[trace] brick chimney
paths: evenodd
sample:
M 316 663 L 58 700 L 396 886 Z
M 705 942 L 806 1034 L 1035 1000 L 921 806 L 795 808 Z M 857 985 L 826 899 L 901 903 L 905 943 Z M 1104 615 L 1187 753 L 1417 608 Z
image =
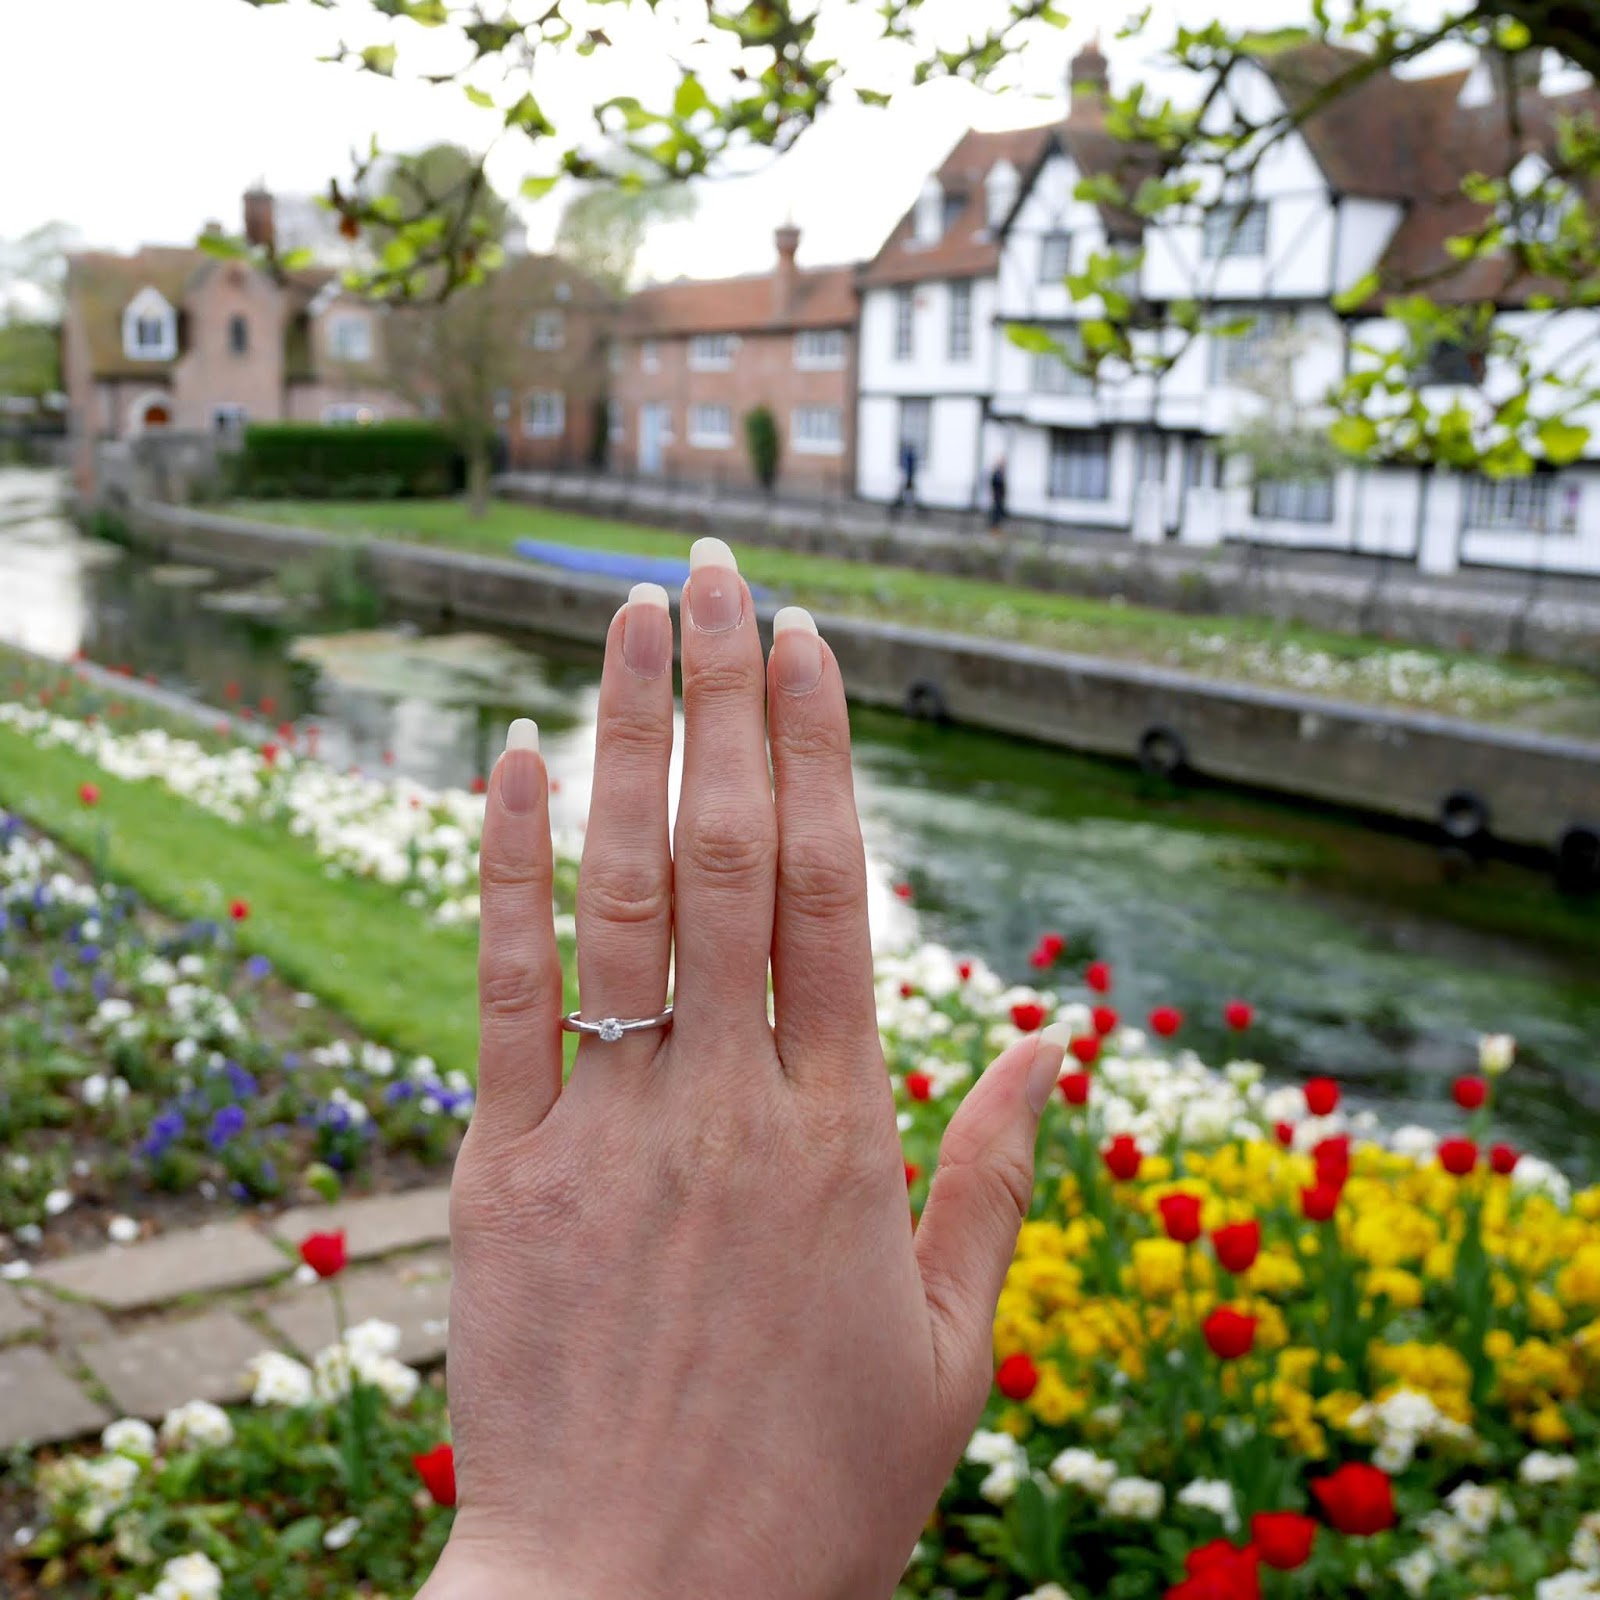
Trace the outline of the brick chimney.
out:
M 776 229 L 775 238 L 778 259 L 773 278 L 773 317 L 780 319 L 790 314 L 794 305 L 797 276 L 796 257 L 801 231 L 790 221 Z
M 271 248 L 275 242 L 275 220 L 273 195 L 259 185 L 246 192 L 243 198 L 243 215 L 245 236 L 249 245 L 260 248 Z
M 1098 39 L 1093 39 L 1071 59 L 1068 85 L 1069 105 L 1082 98 L 1105 99 L 1110 89 L 1108 60 L 1098 45 Z

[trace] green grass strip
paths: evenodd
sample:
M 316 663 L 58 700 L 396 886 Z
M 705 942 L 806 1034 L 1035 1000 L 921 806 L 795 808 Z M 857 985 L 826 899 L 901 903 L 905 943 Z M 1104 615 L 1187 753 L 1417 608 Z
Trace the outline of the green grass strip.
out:
M 231 899 L 246 899 L 251 914 L 235 928 L 240 947 L 267 957 L 283 979 L 332 1003 L 366 1036 L 406 1052 L 430 1054 L 441 1067 L 476 1074 L 476 929 L 438 926 L 400 900 L 396 889 L 367 879 L 327 876 L 323 862 L 291 837 L 270 827 L 226 822 L 150 782 L 119 780 L 68 748 L 39 746 L 13 729 L 0 726 L 0 803 L 97 865 L 106 875 L 137 890 L 150 904 L 181 917 L 227 919 Z M 100 804 L 86 809 L 76 795 L 86 779 L 100 787 Z

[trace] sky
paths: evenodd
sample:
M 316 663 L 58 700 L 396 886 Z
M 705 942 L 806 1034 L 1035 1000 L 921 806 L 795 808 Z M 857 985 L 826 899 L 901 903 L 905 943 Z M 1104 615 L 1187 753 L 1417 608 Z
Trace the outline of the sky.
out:
M 412 150 L 444 139 L 482 150 L 497 132 L 496 116 L 471 106 L 458 86 L 420 83 L 411 73 L 454 66 L 457 37 L 378 19 L 367 0 L 344 0 L 330 13 L 298 0 L 262 7 L 220 0 L 0 0 L 0 241 L 55 219 L 74 225 L 87 246 L 127 250 L 145 242 L 190 243 L 209 219 L 238 230 L 241 192 L 259 180 L 278 193 L 317 193 L 375 136 L 385 149 Z M 829 112 L 782 158 L 761 154 L 744 173 L 703 184 L 693 220 L 656 229 L 640 264 L 643 277 L 716 276 L 770 266 L 773 229 L 790 217 L 801 227 L 803 264 L 869 257 L 910 202 L 923 178 L 967 126 L 994 128 L 1040 122 L 1062 111 L 1067 58 L 1098 29 L 1084 20 L 1061 32 L 1042 30 L 1007 68 L 1003 93 L 945 82 L 905 93 L 887 112 L 842 106 Z M 690 35 L 671 13 L 694 0 L 664 0 L 657 20 L 607 6 L 599 12 L 615 45 L 582 62 L 569 56 L 534 80 L 537 96 L 562 135 L 586 136 L 593 103 L 615 93 L 648 96 L 675 81 L 670 59 Z M 1124 10 L 1115 0 L 1097 12 L 1117 83 L 1149 75 L 1179 2 L 1159 0 L 1143 41 L 1111 39 Z M 384 79 L 318 60 L 344 41 L 364 45 L 392 37 L 403 48 L 397 77 Z M 1297 0 L 1220 0 L 1228 22 L 1269 25 L 1301 15 Z M 495 149 L 490 173 L 508 191 L 537 165 L 519 137 Z M 841 36 L 842 59 L 891 73 L 896 61 L 860 36 Z M 933 24 L 992 13 L 999 0 L 929 0 Z M 526 210 L 532 248 L 549 246 L 561 204 L 556 196 Z M 507 85 L 488 76 L 479 85 L 504 97 Z

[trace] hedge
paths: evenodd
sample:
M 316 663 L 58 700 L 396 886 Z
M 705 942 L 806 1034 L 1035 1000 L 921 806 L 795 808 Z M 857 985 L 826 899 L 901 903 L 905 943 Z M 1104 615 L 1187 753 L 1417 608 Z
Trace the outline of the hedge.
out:
M 252 424 L 246 428 L 241 449 L 233 464 L 235 492 L 253 498 L 385 498 L 445 495 L 458 489 L 464 479 L 459 449 L 445 430 L 430 422 L 396 421 L 367 424 Z

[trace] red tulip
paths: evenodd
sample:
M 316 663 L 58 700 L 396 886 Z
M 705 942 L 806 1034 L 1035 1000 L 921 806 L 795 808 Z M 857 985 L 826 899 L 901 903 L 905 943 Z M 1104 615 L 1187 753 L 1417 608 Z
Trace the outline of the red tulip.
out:
M 1037 971 L 1048 969 L 1053 963 L 1053 959 L 1042 946 L 1036 946 L 1029 956 L 1030 967 Z
M 1062 934 L 1052 931 L 1048 931 L 1040 935 L 1037 948 L 1046 954 L 1049 960 L 1053 962 L 1061 956 L 1065 949 L 1066 941 Z
M 225 719 L 221 719 L 215 725 L 215 731 L 218 736 L 226 738 L 231 736 L 232 730 L 230 722 Z
M 1288 1122 L 1281 1121 L 1274 1124 L 1273 1133 L 1278 1143 L 1285 1148 L 1292 1146 L 1294 1135 L 1294 1126 Z
M 93 782 L 83 782 L 78 789 L 78 798 L 81 804 L 86 807 L 93 807 L 99 803 L 101 791 Z
M 1335 1080 L 1325 1077 L 1317 1077 L 1307 1081 L 1303 1091 L 1308 1111 L 1312 1115 L 1322 1117 L 1330 1115 L 1337 1109 L 1340 1099 L 1340 1088 Z
M 1091 991 L 1102 994 L 1110 992 L 1112 985 L 1112 974 L 1110 966 L 1105 962 L 1097 960 L 1089 963 L 1085 971 L 1085 983 Z
M 1010 1016 L 1013 1023 L 1019 1030 L 1028 1033 L 1034 1032 L 1043 1026 L 1047 1016 L 1046 1008 L 1038 1002 L 1019 1002 L 1011 1008 Z
M 1173 1007 L 1164 1005 L 1153 1008 L 1149 1016 L 1149 1023 L 1152 1030 L 1161 1037 L 1171 1037 L 1179 1031 L 1183 1020 L 1181 1011 Z
M 905 1183 L 908 1189 L 916 1182 L 921 1172 L 920 1166 L 907 1160 L 904 1164 Z
M 453 1450 L 449 1443 L 441 1443 L 425 1454 L 413 1456 L 413 1465 L 429 1494 L 436 1504 L 451 1508 L 456 1504 L 457 1494 Z
M 1252 1350 L 1258 1320 L 1255 1316 L 1240 1312 L 1231 1306 L 1223 1305 L 1213 1310 L 1202 1325 L 1203 1336 L 1212 1353 L 1224 1361 L 1238 1360 Z
M 1214 1230 L 1211 1236 L 1213 1247 L 1219 1264 L 1227 1271 L 1236 1275 L 1247 1271 L 1254 1263 L 1259 1255 L 1261 1240 L 1261 1230 L 1259 1220 L 1251 1219 Z
M 1444 1170 L 1454 1176 L 1463 1177 L 1474 1171 L 1478 1158 L 1478 1148 L 1474 1141 L 1466 1138 L 1449 1138 L 1440 1142 L 1437 1153 L 1440 1163 Z
M 279 751 L 279 747 L 274 741 L 266 741 L 258 748 L 263 761 L 269 767 L 275 764 Z
M 389 749 L 382 751 L 381 760 L 385 766 L 394 766 L 396 758 L 394 752 Z
M 1349 1135 L 1336 1135 L 1320 1141 L 1311 1151 L 1319 1182 L 1341 1187 L 1349 1176 L 1351 1160 L 1351 1147 Z
M 1252 1543 L 1266 1565 L 1280 1571 L 1296 1570 L 1310 1559 L 1318 1526 L 1312 1518 L 1290 1511 L 1259 1513 L 1252 1517 L 1250 1525 Z
M 1236 999 L 1227 1002 L 1224 1008 L 1224 1019 L 1228 1027 L 1236 1031 L 1244 1031 L 1250 1028 L 1253 1022 L 1254 1014 L 1253 1007 L 1247 1002 Z
M 259 710 L 262 718 L 271 718 L 276 712 L 276 700 L 271 696 L 262 696 L 259 703 Z
M 278 725 L 276 731 L 279 739 L 286 745 L 292 745 L 295 738 L 295 729 L 292 723 L 283 722 Z
M 1396 1519 L 1391 1481 L 1380 1469 L 1364 1463 L 1346 1463 L 1328 1477 L 1310 1480 L 1309 1487 L 1331 1525 L 1341 1533 L 1354 1536 L 1370 1536 L 1394 1526 Z
M 1110 1006 L 1094 1006 L 1092 1013 L 1093 1026 L 1097 1034 L 1104 1037 L 1116 1031 L 1120 1020 L 1117 1011 Z
M 1101 1052 L 1101 1043 L 1099 1037 L 1091 1035 L 1076 1037 L 1070 1041 L 1069 1049 L 1074 1058 L 1085 1066 L 1090 1066 L 1097 1060 Z
M 1308 1220 L 1318 1222 L 1329 1222 L 1335 1215 L 1342 1193 L 1342 1186 L 1319 1180 L 1315 1187 L 1301 1190 L 1301 1202 L 1303 1215 Z
M 1165 1600 L 1260 1600 L 1259 1558 L 1253 1546 L 1237 1549 L 1222 1539 L 1190 1553 L 1185 1563 L 1189 1576 L 1166 1591 Z
M 1465 1075 L 1456 1079 L 1452 1088 L 1452 1094 L 1456 1104 L 1462 1109 L 1469 1112 L 1476 1111 L 1484 1105 L 1487 1097 L 1487 1084 L 1483 1078 L 1471 1075 Z
M 231 680 L 225 683 L 223 692 L 226 698 L 231 701 L 237 701 L 240 697 L 240 685 L 235 681 Z
M 1520 1159 L 1519 1153 L 1510 1145 L 1503 1143 L 1496 1143 L 1490 1148 L 1489 1157 L 1492 1172 L 1502 1176 L 1508 1176 L 1513 1173 Z
M 1201 1231 L 1201 1202 L 1198 1196 L 1181 1192 L 1164 1195 L 1158 1202 L 1158 1208 L 1167 1237 L 1177 1242 L 1187 1244 L 1199 1238 Z
M 900 996 L 904 999 L 910 999 L 915 993 L 915 987 L 908 981 L 903 981 L 899 987 Z
M 972 961 L 964 960 L 957 964 L 957 972 L 959 980 L 964 983 L 970 980 L 974 967 Z
M 236 922 L 241 922 L 250 916 L 250 908 L 248 902 L 241 898 L 236 898 L 229 903 L 229 917 Z
M 487 787 L 487 780 L 479 773 L 473 777 L 470 784 L 470 792 L 474 795 L 482 795 L 486 793 Z
M 995 1386 L 1005 1398 L 1016 1401 L 1026 1400 L 1035 1390 L 1039 1381 L 1038 1369 L 1029 1355 L 1020 1352 L 1009 1356 L 1002 1361 L 995 1374 Z
M 913 897 L 913 888 L 908 882 L 898 882 L 893 885 L 893 892 L 897 898 L 905 902 L 910 902 Z
M 1089 1073 L 1072 1073 L 1064 1076 L 1059 1080 L 1059 1089 L 1066 1103 L 1078 1106 L 1086 1104 L 1090 1096 L 1091 1080 Z
M 347 1264 L 346 1235 L 343 1229 L 337 1231 L 310 1234 L 302 1241 L 299 1252 L 303 1261 L 314 1269 L 319 1278 L 330 1278 L 342 1271 Z
M 905 1074 L 904 1083 L 908 1097 L 914 1101 L 925 1102 L 931 1098 L 932 1088 L 932 1080 L 928 1075 L 921 1072 L 914 1071 Z
M 1142 1153 L 1136 1140 L 1130 1134 L 1117 1134 L 1102 1151 L 1102 1158 L 1112 1178 L 1118 1181 L 1127 1182 L 1136 1178 L 1142 1164 Z

